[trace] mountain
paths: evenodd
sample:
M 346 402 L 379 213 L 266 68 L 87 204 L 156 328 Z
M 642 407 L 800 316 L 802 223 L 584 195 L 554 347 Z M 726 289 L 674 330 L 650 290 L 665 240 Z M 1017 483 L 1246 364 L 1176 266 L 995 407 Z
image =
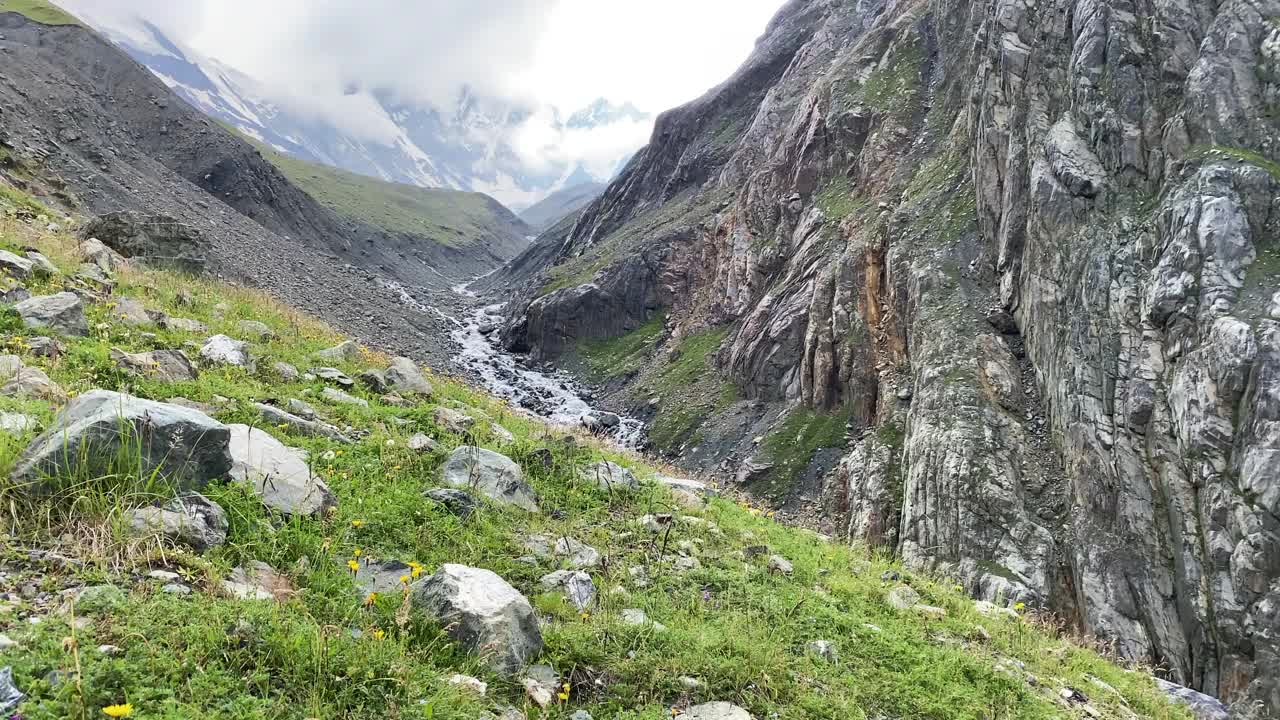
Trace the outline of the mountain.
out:
M 390 127 L 390 136 L 370 137 L 350 128 L 339 128 L 236 69 L 177 44 L 152 23 L 135 16 L 118 16 L 96 2 L 70 2 L 67 6 L 116 43 L 194 107 L 245 134 L 294 157 L 393 182 L 484 193 L 519 211 L 553 192 L 585 182 L 606 182 L 623 164 L 629 152 L 641 144 L 651 118 L 630 104 L 616 105 L 602 99 L 563 118 L 558 108 L 532 107 L 479 96 L 464 87 L 453 107 L 438 108 L 401 100 L 384 91 L 349 88 L 352 109 L 384 131 Z M 580 133 L 619 127 L 634 128 L 635 147 L 618 151 L 616 157 L 577 159 L 562 157 L 554 145 Z M 531 127 L 539 128 L 539 145 L 522 156 L 520 135 Z
M 1279 75 L 1274 72 L 1280 2 L 1232 0 L 1175 4 L 945 0 L 922 2 L 795 0 L 784 6 L 739 72 L 700 99 L 658 117 L 651 141 L 571 226 L 561 224 L 486 283 L 493 288 L 526 288 L 508 307 L 506 346 L 595 379 L 613 409 L 648 418 L 653 445 L 686 466 L 726 472 L 800 516 L 822 517 L 830 532 L 895 553 L 912 565 L 953 577 L 976 596 L 1050 609 L 1069 626 L 1232 704 L 1239 717 L 1273 717 L 1280 705 L 1280 237 Z
M 584 183 L 556 191 L 520 213 L 520 218 L 531 226 L 535 231 L 540 232 L 552 226 L 562 218 L 578 211 L 602 192 L 605 186 L 598 183 Z
M 42 25 L 13 12 L 0 13 L 5 78 L 0 87 L 0 175 L 47 202 L 84 216 L 120 211 L 165 216 L 209 239 L 211 272 L 266 290 L 293 306 L 319 315 L 367 342 L 448 364 L 447 334 L 453 325 L 433 307 L 419 313 L 406 306 L 400 285 L 450 295 L 448 287 L 492 270 L 527 246 L 528 228 L 493 199 L 469 193 L 399 186 L 275 156 L 280 168 L 253 146 L 187 104 L 155 76 L 96 33 L 75 25 Z M 0 9 L 17 9 L 48 18 L 53 11 L 45 2 L 8 0 Z

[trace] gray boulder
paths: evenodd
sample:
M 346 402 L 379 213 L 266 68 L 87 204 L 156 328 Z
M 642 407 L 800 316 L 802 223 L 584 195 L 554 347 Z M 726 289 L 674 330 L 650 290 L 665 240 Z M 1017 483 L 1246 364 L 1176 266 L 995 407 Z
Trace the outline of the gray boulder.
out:
M 599 565 L 601 561 L 601 554 L 594 547 L 570 537 L 561 537 L 554 544 L 553 551 L 557 558 L 563 559 L 571 569 L 593 568 Z
M 1156 677 L 1155 681 L 1158 688 L 1176 702 L 1187 707 L 1196 720 L 1228 720 L 1229 716 L 1228 708 L 1219 700 L 1210 696 Z
M 0 431 L 14 435 L 21 435 L 38 426 L 38 421 L 33 417 L 20 413 L 0 412 Z
M 347 340 L 333 347 L 318 351 L 313 356 L 319 359 L 325 360 L 333 362 L 354 361 L 359 355 L 359 347 L 357 343 L 351 340 Z
M 180 350 L 159 350 L 135 354 L 113 347 L 110 351 L 110 358 L 118 367 L 133 375 L 152 378 L 166 382 L 192 381 L 198 379 L 198 372 L 185 353 Z
M 495 671 L 512 675 L 543 649 L 543 642 L 533 609 L 525 597 L 492 571 L 447 563 L 437 573 L 414 584 L 411 588 L 410 600 L 414 607 L 425 612 L 446 628 L 452 637 L 470 651 L 485 658 Z
M 249 352 L 249 344 L 220 334 L 208 338 L 199 351 L 200 356 L 207 361 L 215 364 L 235 366 L 244 368 L 250 372 L 254 371 L 254 362 Z
M 0 273 L 5 273 L 15 278 L 22 280 L 28 279 L 35 274 L 34 269 L 34 263 L 30 260 L 4 250 L 0 250 Z
M 905 585 L 900 585 L 890 590 L 886 596 L 886 600 L 890 606 L 898 610 L 906 610 L 912 608 L 920 602 L 920 595 L 913 589 Z
M 332 403 L 339 404 L 354 405 L 365 408 L 369 407 L 368 401 L 350 394 L 342 390 L 327 387 L 322 389 L 321 393 L 321 397 Z
M 408 448 L 416 452 L 432 453 L 442 449 L 439 443 L 430 437 L 423 433 L 415 433 L 407 442 Z
M 386 560 L 382 561 L 361 563 L 358 571 L 354 574 L 353 579 L 362 596 L 370 592 L 385 593 L 398 591 L 405 585 L 400 580 L 407 576 L 412 577 L 413 568 L 408 564 L 398 560 Z
M 37 277 L 51 277 L 60 273 L 56 265 L 43 254 L 34 250 L 27 250 L 25 253 L 25 258 L 33 263 L 33 274 Z
M 174 317 L 165 317 L 160 321 L 160 325 L 165 329 L 173 331 L 195 334 L 206 334 L 209 330 L 208 326 L 199 321 L 191 319 Z
M 130 514 L 130 526 L 133 531 L 140 534 L 158 533 L 176 543 L 188 546 L 199 553 L 225 543 L 229 526 L 225 512 L 220 506 L 202 495 L 191 492 L 181 494 L 164 504 L 135 509 Z
M 477 500 L 471 495 L 460 490 L 449 488 L 436 488 L 424 492 L 425 497 L 439 504 L 451 513 L 463 519 L 468 518 L 479 506 Z
M 454 409 L 443 407 L 436 407 L 433 412 L 433 420 L 435 424 L 453 434 L 464 434 L 471 430 L 475 423 L 475 418 Z
M 371 392 L 377 394 L 385 394 L 390 389 L 384 371 L 373 369 L 368 369 L 358 374 L 357 380 L 360 384 Z
M 155 326 L 165 318 L 163 313 L 150 311 L 139 301 L 132 298 L 122 297 L 116 299 L 114 305 L 110 311 L 110 316 L 131 327 L 142 328 L 149 328 Z
M 433 388 L 414 361 L 406 357 L 395 357 L 383 375 L 390 388 L 402 394 L 419 394 L 428 395 L 433 392 Z
M 752 716 L 744 709 L 728 702 L 717 701 L 698 705 L 689 708 L 687 712 L 681 716 L 682 720 L 752 720 Z
M 66 392 L 50 379 L 46 373 L 41 369 L 25 365 L 17 355 L 1 355 L 0 360 L 0 396 L 43 399 L 52 402 L 63 402 L 66 398 Z
M 639 482 L 635 475 L 628 469 L 610 461 L 600 461 L 579 469 L 578 476 L 581 481 L 595 485 L 603 490 L 619 490 L 624 491 L 633 490 L 639 488 Z
M 316 516 L 336 504 L 336 499 L 323 479 L 312 474 L 306 455 L 303 451 L 286 446 L 263 430 L 237 424 L 228 426 L 230 455 L 233 463 L 229 473 L 233 480 L 251 487 L 266 506 L 289 516 Z
M 34 357 L 44 357 L 52 359 L 58 358 L 65 352 L 65 348 L 61 342 L 53 338 L 44 336 L 26 338 L 28 353 Z
M 508 457 L 492 451 L 471 446 L 460 446 L 451 453 L 442 468 L 441 475 L 444 484 L 459 489 L 475 489 L 496 502 L 516 506 L 531 512 L 538 512 L 537 497 L 525 480 L 519 466 Z
M 278 361 L 272 364 L 272 368 L 277 375 L 282 379 L 290 382 L 298 379 L 300 374 L 296 367 L 286 362 Z
M 225 477 L 232 468 L 229 428 L 197 411 L 173 405 L 146 400 L 106 390 L 95 390 L 74 398 L 54 420 L 48 430 L 33 441 L 16 462 L 12 477 L 18 485 L 37 485 L 49 476 L 97 477 L 119 471 L 114 462 L 123 447 L 139 456 L 141 475 L 159 474 L 180 490 L 200 490 L 211 480 Z
M 338 369 L 329 367 L 310 368 L 309 373 L 320 379 L 345 387 L 351 387 L 355 385 L 355 381 Z
M 165 215 L 151 215 L 135 212 L 114 212 L 97 217 L 85 224 L 79 233 L 81 238 L 96 238 L 125 258 L 135 259 L 147 265 L 172 269 L 197 274 L 204 272 L 211 244 L 196 227 Z
M 64 335 L 79 336 L 88 336 L 88 327 L 83 304 L 79 296 L 70 292 L 62 292 L 52 295 L 31 297 L 14 306 L 26 327 L 34 329 L 48 329 Z
M 346 444 L 351 444 L 355 441 L 344 434 L 335 426 L 315 420 L 307 419 L 273 406 L 262 403 L 254 403 L 253 407 L 261 414 L 264 420 L 273 425 L 286 427 L 301 434 L 314 437 L 323 437 Z
M 263 322 L 252 320 L 242 320 L 237 323 L 237 329 L 239 333 L 256 341 L 266 341 L 275 338 L 274 331 Z
M 539 582 L 544 589 L 550 592 L 558 592 L 563 594 L 576 609 L 583 610 L 591 606 L 596 596 L 596 588 L 588 573 L 577 570 L 558 570 L 542 577 Z
M 112 272 L 127 265 L 125 258 L 97 239 L 90 237 L 79 244 L 79 252 L 81 259 L 96 266 L 104 272 Z

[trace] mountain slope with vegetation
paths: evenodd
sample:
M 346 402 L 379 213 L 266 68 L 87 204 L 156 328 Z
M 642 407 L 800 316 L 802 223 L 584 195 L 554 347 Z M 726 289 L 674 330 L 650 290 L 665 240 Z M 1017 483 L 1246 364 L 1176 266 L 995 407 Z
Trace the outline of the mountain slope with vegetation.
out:
M 1221 697 L 1241 716 L 1275 717 L 1280 708 L 1280 269 L 1279 1 L 1269 0 L 1143 2 L 1079 0 L 791 0 L 780 10 L 741 69 L 703 97 L 659 116 L 651 141 L 572 225 L 545 238 L 487 282 L 524 288 L 524 297 L 509 303 L 503 342 L 539 362 L 571 367 L 626 355 L 628 370 L 600 387 L 609 410 L 648 419 L 657 448 L 685 467 L 719 471 L 836 534 L 883 548 L 914 566 L 955 574 L 977 598 L 1016 597 L 1165 670 L 1170 679 Z M 663 382 L 699 366 L 698 383 Z
M 581 183 L 555 192 L 521 212 L 520 217 L 538 233 L 552 227 L 568 216 L 577 214 L 580 210 L 593 200 L 604 190 L 605 186 L 598 183 Z
M 600 718 L 742 717 L 713 702 L 732 702 L 755 718 L 1035 718 L 1040 717 L 1183 718 L 1142 668 L 1125 669 L 1055 633 L 1052 622 L 1023 608 L 976 604 L 949 578 L 909 572 L 876 553 L 778 524 L 765 513 L 691 484 L 674 484 L 645 461 L 536 421 L 447 377 L 431 376 L 429 394 L 387 393 L 373 378 L 389 360 L 257 291 L 125 263 L 100 246 L 47 228 L 48 217 L 21 218 L 37 202 L 28 198 L 20 207 L 0 208 L 4 343 L 0 469 L 4 530 L 0 561 L 0 658 L 27 699 L 2 709 L 29 720 L 102 717 L 367 718 L 567 717 L 579 710 Z M 58 414 L 105 389 L 188 407 L 154 406 L 210 428 L 202 437 L 167 436 L 167 458 L 237 422 L 306 453 L 313 483 L 327 483 L 327 502 L 289 516 L 263 505 L 275 487 L 215 478 L 199 490 L 226 513 L 225 539 L 201 550 L 134 521 L 136 509 L 168 502 L 191 469 L 147 473 L 152 419 L 131 442 L 123 426 L 106 425 L 107 439 L 124 443 L 110 455 L 73 453 L 34 486 L 13 476 L 39 432 L 61 427 Z M 468 653 L 415 598 L 451 562 L 492 570 L 532 602 L 545 648 L 527 660 L 552 667 L 498 673 L 484 658 L 503 644 Z M 527 513 L 482 497 L 483 482 L 453 496 L 429 495 L 462 445 L 481 446 L 511 458 L 535 494 L 539 510 Z M 546 578 L 567 564 L 582 568 L 595 593 L 575 605 Z M 195 377 L 162 380 L 173 364 L 131 360 L 141 352 L 191 349 Z M 66 292 L 84 312 L 36 315 L 20 296 Z M 629 490 L 582 471 L 605 459 L 631 467 L 642 481 Z M 314 415 L 310 425 L 263 415 L 263 404 Z M 366 382 L 334 392 L 339 374 Z M 571 557 L 546 548 L 571 536 Z

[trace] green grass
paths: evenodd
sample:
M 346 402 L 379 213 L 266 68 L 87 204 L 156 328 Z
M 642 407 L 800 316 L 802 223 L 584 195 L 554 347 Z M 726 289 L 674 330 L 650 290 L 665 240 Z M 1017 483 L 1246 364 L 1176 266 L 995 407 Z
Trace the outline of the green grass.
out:
M 5 184 L 0 184 L 0 213 L 3 213 L 5 206 L 20 211 L 25 211 L 37 216 L 42 215 L 51 215 L 50 210 L 26 192 Z
M 200 556 L 122 531 L 125 506 L 150 498 L 127 493 L 98 495 L 107 503 L 33 497 L 0 489 L 1 555 L 7 592 L 31 583 L 46 592 L 111 582 L 128 595 L 125 601 L 47 614 L 38 626 L 26 622 L 27 600 L 0 616 L 0 630 L 21 645 L 0 655 L 29 699 L 16 710 L 26 720 L 100 719 L 102 706 L 131 702 L 135 720 L 358 718 L 470 719 L 487 709 L 512 703 L 533 717 L 561 720 L 580 708 L 601 719 L 658 720 L 699 701 L 726 700 L 745 706 L 756 718 L 1040 718 L 1077 717 L 1054 700 L 1062 685 L 1083 689 L 1103 718 L 1186 718 L 1166 705 L 1144 672 L 1126 670 L 1059 636 L 1033 617 L 983 618 L 951 580 L 900 571 L 926 602 L 948 610 L 940 621 L 893 609 L 885 602 L 887 559 L 776 523 L 757 510 L 722 499 L 688 513 L 711 525 L 677 521 L 668 539 L 638 531 L 634 518 L 677 507 L 666 490 L 649 484 L 633 495 L 607 494 L 576 480 L 576 466 L 602 456 L 630 466 L 646 479 L 654 470 L 642 459 L 566 436 L 459 382 L 437 376 L 435 396 L 408 408 L 393 407 L 358 389 L 371 407 L 327 406 L 317 400 L 318 382 L 282 382 L 269 368 L 278 359 L 306 368 L 312 353 L 341 339 L 334 331 L 251 290 L 163 272 L 123 272 L 117 292 L 234 336 L 239 319 L 262 320 L 278 337 L 255 345 L 260 370 L 204 369 L 198 381 L 173 385 L 125 377 L 109 365 L 108 348 L 176 347 L 200 337 L 160 330 L 154 340 L 114 322 L 103 304 L 90 308 L 91 338 L 67 339 L 68 353 L 58 360 L 26 357 L 74 393 L 105 386 L 160 400 L 177 394 L 203 402 L 228 398 L 216 416 L 224 422 L 255 422 L 251 401 L 306 397 L 330 420 L 368 431 L 357 444 L 345 446 L 267 426 L 282 441 L 307 450 L 339 499 L 335 513 L 315 520 L 274 516 L 240 486 L 215 482 L 206 493 L 226 508 L 231 524 L 228 544 Z M 542 712 L 528 706 L 518 682 L 494 675 L 458 648 L 426 617 L 402 612 L 401 594 L 390 592 L 366 607 L 343 566 L 360 549 L 362 559 L 418 560 L 429 574 L 446 561 L 490 568 L 531 597 L 545 615 L 543 656 L 570 684 L 569 698 Z M 531 516 L 488 505 L 463 522 L 420 496 L 433 485 L 444 455 L 411 453 L 405 440 L 421 430 L 449 447 L 475 442 L 506 453 L 523 467 L 546 512 Z M 542 594 L 536 581 L 554 566 L 519 562 L 528 533 L 571 535 L 598 547 L 610 561 L 592 574 L 601 592 L 598 606 L 583 615 Z M 250 560 L 264 561 L 288 575 L 299 591 L 284 602 L 232 600 L 214 591 L 230 568 Z M 726 335 L 723 327 L 689 337 L 662 376 L 665 383 L 707 382 L 710 355 Z M 435 426 L 431 414 L 438 405 L 467 408 L 507 427 L 518 439 L 500 447 L 488 431 L 462 438 Z M 37 246 L 64 268 L 75 268 L 74 240 L 0 220 L 0 247 Z M 761 543 L 795 563 L 793 576 L 773 575 L 740 551 Z M 162 593 L 144 572 L 162 568 L 180 572 L 197 591 L 190 599 Z M 473 674 L 491 683 L 488 698 L 469 697 L 444 681 L 454 672 Z M 678 573 L 661 547 L 691 542 L 702 567 Z M 27 440 L 0 433 L 0 477 L 6 477 Z M 47 423 L 56 409 L 38 401 L 0 398 L 0 409 L 28 411 Z M 841 657 L 834 664 L 808 658 L 803 645 L 818 638 L 835 642 Z M 52 548 L 83 561 L 79 568 L 29 560 L 32 548 Z M 804 445 L 827 437 L 829 424 L 810 418 L 791 427 Z M 641 608 L 668 629 L 628 627 L 619 621 L 622 608 Z M 22 352 L 28 332 L 5 320 L 4 350 Z M 376 352 L 340 366 L 351 373 L 387 362 Z M 998 666 L 1023 661 L 1037 686 Z M 631 567 L 647 568 L 648 585 L 633 581 Z M 703 681 L 696 691 L 680 687 L 684 674 Z M 1119 696 L 1099 690 L 1091 676 L 1118 688 Z M 35 284 L 37 293 L 57 289 L 60 279 Z M 120 647 L 117 657 L 96 651 L 102 643 Z M 191 293 L 192 305 L 178 305 L 178 292 Z
M 870 74 L 860 88 L 862 100 L 870 107 L 887 115 L 906 116 L 918 109 L 922 86 L 920 75 L 925 53 L 914 36 L 913 42 L 894 48 L 885 65 L 877 68 Z
M 625 376 L 635 372 L 654 350 L 655 343 L 663 334 L 667 315 L 660 312 L 638 328 L 628 334 L 615 338 L 587 340 L 579 344 L 578 353 L 586 363 L 589 379 L 598 382 L 611 378 Z
M 1247 164 L 1252 165 L 1268 172 L 1275 180 L 1280 181 L 1280 164 L 1255 151 L 1247 149 L 1217 145 L 1202 145 L 1191 148 L 1190 156 L 1204 161 L 1211 160 L 1218 156 L 1225 156 Z
M 480 239 L 508 236 L 519 227 L 519 221 L 497 201 L 481 193 L 426 188 L 405 184 L 388 182 L 356 173 L 299 159 L 246 137 L 263 155 L 292 181 L 319 202 L 339 214 L 390 232 L 422 236 L 445 246 L 466 246 Z
M 37 22 L 48 25 L 83 25 L 78 19 L 46 0 L 0 0 L 0 12 L 13 12 L 21 14 Z
M 773 465 L 772 470 L 750 489 L 756 494 L 775 500 L 784 500 L 796 484 L 816 454 L 822 449 L 839 449 L 845 447 L 844 435 L 849 417 L 849 412 L 827 413 L 806 408 L 796 408 L 789 413 L 781 425 L 773 430 L 766 438 L 758 458 Z
M 737 387 L 721 378 L 711 361 L 732 328 L 722 327 L 707 329 L 684 338 L 680 342 L 673 356 L 642 382 L 644 391 L 658 397 L 660 402 L 649 431 L 649 438 L 655 448 L 665 452 L 671 452 L 688 443 L 696 444 L 700 439 L 699 427 L 718 410 L 723 410 L 738 399 Z
M 839 176 L 830 180 L 817 195 L 816 204 L 830 221 L 837 224 L 846 217 L 858 211 L 865 211 L 870 207 L 866 199 L 853 194 L 853 187 L 851 181 L 846 176 Z

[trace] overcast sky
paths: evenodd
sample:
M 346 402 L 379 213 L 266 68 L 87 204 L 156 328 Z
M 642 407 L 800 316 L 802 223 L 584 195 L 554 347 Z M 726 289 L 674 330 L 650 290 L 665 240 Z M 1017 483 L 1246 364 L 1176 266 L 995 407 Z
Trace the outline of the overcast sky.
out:
M 386 88 L 410 98 L 448 105 L 464 82 L 488 95 L 553 104 L 570 112 L 601 96 L 616 102 L 630 101 L 653 114 L 694 98 L 726 77 L 744 60 L 782 0 L 56 0 L 72 11 L 101 20 L 136 15 L 151 21 L 179 43 L 243 71 L 271 86 L 325 96 L 354 84 L 367 89 Z

